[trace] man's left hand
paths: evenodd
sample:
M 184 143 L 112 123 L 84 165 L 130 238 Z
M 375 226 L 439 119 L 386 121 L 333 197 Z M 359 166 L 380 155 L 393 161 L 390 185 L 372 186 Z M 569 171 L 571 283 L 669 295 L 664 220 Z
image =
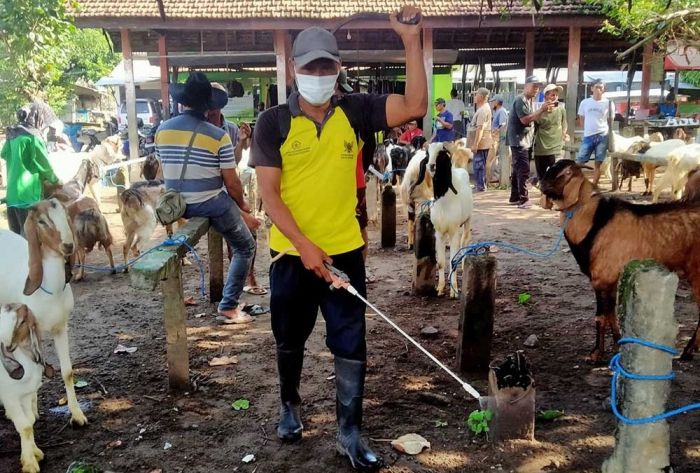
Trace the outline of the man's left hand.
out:
M 414 36 L 418 36 L 419 38 L 422 28 L 422 16 L 420 8 L 412 6 L 405 6 L 394 14 L 390 15 L 390 22 L 395 32 L 403 38 Z M 410 24 L 410 22 L 415 22 L 417 20 L 417 24 Z
M 240 141 L 245 140 L 251 137 L 252 136 L 252 132 L 251 128 L 249 124 L 245 122 L 241 122 L 239 126 L 239 139 Z

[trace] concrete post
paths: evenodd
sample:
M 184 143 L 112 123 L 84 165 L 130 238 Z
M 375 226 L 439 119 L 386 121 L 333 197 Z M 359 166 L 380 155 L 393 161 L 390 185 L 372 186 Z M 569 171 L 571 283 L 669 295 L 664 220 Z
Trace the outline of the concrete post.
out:
M 673 346 L 678 333 L 678 326 L 674 316 L 674 303 L 679 277 L 651 261 L 632 261 L 625 269 L 620 279 L 618 298 L 623 337 L 637 337 L 657 344 Z M 664 470 L 670 463 L 669 425 L 666 421 L 640 425 L 631 425 L 620 421 L 616 435 L 616 445 L 612 456 L 603 463 L 602 473 L 657 473 Z M 620 377 L 618 381 L 618 399 L 611 399 L 618 405 L 623 416 L 630 418 L 643 418 L 664 412 L 670 389 L 670 380 L 642 381 Z M 621 365 L 626 371 L 637 374 L 660 375 L 669 373 L 672 369 L 672 355 L 637 344 L 624 344 L 621 349 Z

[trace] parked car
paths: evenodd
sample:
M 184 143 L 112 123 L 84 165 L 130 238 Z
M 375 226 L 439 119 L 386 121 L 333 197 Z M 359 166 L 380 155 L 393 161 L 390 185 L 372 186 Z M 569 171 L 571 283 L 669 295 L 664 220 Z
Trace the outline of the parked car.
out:
M 142 119 L 144 124 L 153 126 L 155 127 L 159 125 L 162 120 L 162 113 L 160 104 L 155 99 L 136 99 L 136 107 L 137 117 Z M 124 128 L 127 124 L 127 113 L 126 104 L 124 101 L 120 107 L 117 119 L 119 128 Z

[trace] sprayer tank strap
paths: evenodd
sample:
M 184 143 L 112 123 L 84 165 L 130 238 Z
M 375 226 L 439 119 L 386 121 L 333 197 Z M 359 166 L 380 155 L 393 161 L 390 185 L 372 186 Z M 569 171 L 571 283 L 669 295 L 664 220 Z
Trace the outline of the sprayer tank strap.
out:
M 193 132 L 186 149 L 183 164 L 180 175 L 178 183 L 179 190 L 181 190 L 183 181 L 191 152 L 196 136 L 201 128 L 205 122 L 203 121 L 199 121 Z

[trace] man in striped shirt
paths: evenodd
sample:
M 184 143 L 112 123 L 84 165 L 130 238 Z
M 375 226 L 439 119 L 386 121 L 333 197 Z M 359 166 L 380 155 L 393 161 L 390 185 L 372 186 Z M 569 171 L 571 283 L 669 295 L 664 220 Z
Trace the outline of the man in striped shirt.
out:
M 163 123 L 156 134 L 156 151 L 162 163 L 166 188 L 180 191 L 187 204 L 185 218 L 208 217 L 211 223 L 234 250 L 234 257 L 231 263 L 218 310 L 225 323 L 246 323 L 252 321 L 252 317 L 244 313 L 239 306 L 239 300 L 255 249 L 255 242 L 249 229 L 256 229 L 260 222 L 250 215 L 250 209 L 243 197 L 242 186 L 237 174 L 232 142 L 226 131 L 207 122 L 206 111 L 212 109 L 220 109 L 227 100 L 226 93 L 213 88 L 203 73 L 192 73 L 185 84 L 171 84 L 170 93 L 177 102 L 184 106 L 183 113 Z M 182 170 L 186 160 L 186 168 L 181 180 Z

